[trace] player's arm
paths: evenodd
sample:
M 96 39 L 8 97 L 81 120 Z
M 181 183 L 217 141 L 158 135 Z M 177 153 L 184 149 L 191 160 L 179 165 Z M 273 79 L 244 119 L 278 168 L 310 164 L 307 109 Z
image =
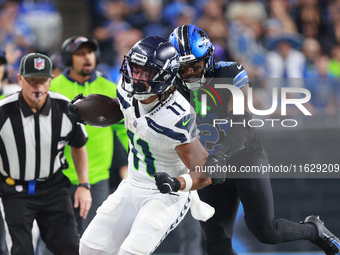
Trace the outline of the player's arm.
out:
M 210 184 L 211 184 L 211 180 L 206 173 L 196 171 L 196 166 L 201 167 L 199 166 L 204 166 L 205 163 L 209 154 L 198 139 L 197 139 L 191 143 L 184 144 L 178 145 L 175 149 L 178 155 L 187 168 L 191 170 L 189 174 L 192 180 L 192 186 L 189 190 L 195 190 L 200 189 Z M 186 187 L 186 180 L 182 177 L 178 177 L 177 179 L 181 182 L 180 190 L 184 190 Z
M 88 170 L 88 158 L 87 151 L 85 145 L 79 148 L 78 148 L 71 146 L 70 145 L 72 158 L 73 160 L 78 177 L 79 183 L 88 183 L 89 181 Z M 92 200 L 90 190 L 84 187 L 78 187 L 74 195 L 74 207 L 76 208 L 80 207 L 80 216 L 85 219 L 91 206 Z
M 240 115 L 233 115 L 233 98 L 232 94 L 228 104 L 228 113 L 229 121 L 235 123 L 244 123 L 244 125 L 240 124 L 232 125 L 229 130 L 224 140 L 219 148 L 214 155 L 210 155 L 206 163 L 206 167 L 214 167 L 224 165 L 227 160 L 238 151 L 241 149 L 246 141 L 250 128 L 248 122 L 251 118 L 251 113 L 249 109 L 247 104 L 248 100 L 248 95 L 249 79 L 247 73 L 241 64 L 235 62 L 229 66 L 221 67 L 220 70 L 220 76 L 226 75 L 226 77 L 234 77 L 233 81 L 233 85 L 241 89 L 244 96 L 244 114 Z M 211 176 L 214 184 L 218 184 L 223 182 L 226 177 L 226 173 L 222 172 L 224 173 L 219 173 L 215 176 Z M 217 174 L 215 172 L 213 175 Z
M 157 187 L 161 193 L 169 193 L 173 191 L 177 192 L 180 190 L 184 191 L 195 190 L 200 189 L 210 184 L 211 184 L 211 179 L 204 172 L 195 171 L 196 166 L 203 166 L 205 163 L 208 156 L 208 152 L 204 148 L 198 139 L 193 142 L 184 144 L 176 146 L 175 150 L 180 158 L 186 166 L 186 167 L 190 169 L 190 173 L 182 175 L 176 178 L 170 176 L 164 172 L 160 172 L 155 175 L 155 180 Z
M 235 123 L 244 123 L 244 125 L 240 124 L 234 125 L 231 126 L 226 136 L 226 137 L 217 151 L 215 155 L 217 156 L 229 158 L 235 153 L 242 148 L 247 138 L 248 132 L 250 131 L 250 127 L 247 122 L 251 119 L 251 113 L 246 102 L 248 101 L 248 89 L 249 85 L 248 83 L 240 89 L 244 95 L 244 115 L 233 115 L 233 99 L 232 96 L 228 104 L 229 114 L 228 112 L 229 120 Z

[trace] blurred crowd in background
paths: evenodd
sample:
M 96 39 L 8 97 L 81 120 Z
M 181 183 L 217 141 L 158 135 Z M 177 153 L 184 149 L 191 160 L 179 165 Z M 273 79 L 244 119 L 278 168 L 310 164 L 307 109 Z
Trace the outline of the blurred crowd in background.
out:
M 340 0 L 190 0 L 162 0 L 86 0 L 91 10 L 91 35 L 98 40 L 101 50 L 101 57 L 98 69 L 112 81 L 117 82 L 120 77 L 119 71 L 123 57 L 136 42 L 145 36 L 154 35 L 168 37 L 175 27 L 185 24 L 194 24 L 206 31 L 215 48 L 214 61 L 236 61 L 244 65 L 253 87 L 254 97 L 254 107 L 258 109 L 269 109 L 272 101 L 272 87 L 289 86 L 307 88 L 311 93 L 311 100 L 305 105 L 313 116 L 325 116 L 339 119 L 340 91 L 340 56 Z M 16 75 L 21 57 L 28 52 L 37 51 L 53 56 L 55 68 L 63 69 L 58 52 L 63 39 L 62 35 L 63 19 L 52 0 L 32 0 L 12 1 L 0 0 L 1 9 L 0 16 L 0 49 L 6 51 L 10 73 L 8 84 L 16 83 Z M 302 115 L 302 111 L 291 111 L 288 115 Z

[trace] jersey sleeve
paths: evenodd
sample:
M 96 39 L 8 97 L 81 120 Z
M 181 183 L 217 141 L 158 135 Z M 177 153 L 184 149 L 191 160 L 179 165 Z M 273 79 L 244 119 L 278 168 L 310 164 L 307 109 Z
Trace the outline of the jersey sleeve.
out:
M 127 97 L 127 92 L 123 90 L 122 85 L 121 87 L 122 79 L 123 78 L 121 78 L 118 83 L 117 88 L 117 92 L 116 90 L 117 97 L 121 107 L 121 110 L 124 112 L 127 108 L 131 107 L 131 103 L 128 102 Z
M 112 126 L 112 128 L 115 132 L 116 130 L 116 135 L 119 140 L 126 151 L 128 151 L 129 141 L 129 139 L 127 135 L 124 123 L 124 119 L 123 118 L 120 122 Z M 128 106 L 125 104 L 131 105 L 123 98 L 122 94 L 122 90 L 121 85 L 122 80 L 120 79 L 119 83 L 115 87 L 114 93 L 113 97 L 117 97 L 121 108 L 125 109 L 123 106 L 123 104 L 126 108 Z
M 198 136 L 196 118 L 196 114 L 194 110 L 188 101 L 176 90 L 176 101 L 166 107 L 168 113 L 163 116 L 162 123 L 168 123 L 167 125 L 169 129 L 166 135 L 167 137 L 168 146 L 173 149 L 180 145 L 190 143 L 196 140 Z
M 196 114 L 193 112 L 185 115 L 177 121 L 173 128 L 167 135 L 168 142 L 171 148 L 174 149 L 179 145 L 190 143 L 197 139 L 198 135 L 197 130 L 196 118 Z
M 197 134 L 196 117 L 194 113 L 187 113 L 189 114 L 184 114 L 180 117 L 173 121 L 170 114 L 163 115 L 161 120 L 156 121 L 152 118 L 146 117 L 148 127 L 158 134 L 161 139 L 161 141 L 167 143 L 166 147 L 173 149 L 173 150 L 179 145 L 190 143 L 197 139 Z M 167 122 L 164 121 L 167 120 Z
M 129 142 L 129 138 L 128 138 L 124 123 L 124 119 L 118 123 L 112 126 L 113 130 L 117 132 L 116 133 L 117 137 L 126 151 L 128 151 Z
M 80 124 L 74 121 L 73 122 L 73 130 L 69 140 L 69 145 L 76 148 L 79 148 L 85 145 L 88 139 L 88 136 L 85 128 L 83 124 Z
M 190 143 L 197 139 L 198 136 L 196 119 L 196 115 L 193 111 L 189 114 L 184 116 L 181 120 L 177 122 L 175 126 L 180 129 L 185 130 L 185 132 L 184 133 L 187 138 L 187 141 L 184 143 Z
M 217 77 L 215 78 L 229 78 L 233 79 L 232 84 L 239 88 L 240 88 L 244 87 L 248 82 L 249 84 L 249 78 L 246 71 L 243 66 L 242 64 L 235 62 L 226 62 L 220 61 L 222 62 L 217 62 L 215 65 L 215 72 Z
M 249 78 L 247 74 L 247 73 L 242 65 L 236 62 L 234 62 L 231 66 L 232 71 L 234 74 L 233 85 L 238 86 L 236 87 L 241 88 L 243 87 L 249 82 Z

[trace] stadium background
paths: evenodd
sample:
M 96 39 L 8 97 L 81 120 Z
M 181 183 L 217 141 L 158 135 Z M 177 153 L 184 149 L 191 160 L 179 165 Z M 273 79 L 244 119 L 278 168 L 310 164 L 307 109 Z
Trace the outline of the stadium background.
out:
M 267 109 L 271 102 L 271 88 L 283 79 L 286 84 L 279 86 L 295 86 L 304 87 L 311 91 L 312 97 L 307 106 L 313 116 L 303 116 L 301 112 L 292 109 L 285 118 L 293 118 L 298 120 L 299 124 L 297 128 L 267 127 L 258 128 L 258 132 L 269 156 L 271 165 L 280 165 L 322 163 L 339 163 L 340 84 L 338 80 L 340 72 L 340 0 L 281 0 L 259 1 L 245 0 L 241 1 L 213 0 L 163 1 L 159 0 L 100 0 L 12 1 L 0 0 L 0 48 L 6 52 L 9 63 L 10 78 L 8 86 L 15 83 L 20 57 L 31 51 L 38 51 L 51 55 L 58 52 L 63 40 L 76 34 L 93 36 L 101 43 L 101 61 L 98 68 L 113 81 L 117 81 L 122 57 L 135 42 L 147 35 L 160 35 L 166 37 L 175 27 L 185 24 L 194 24 L 205 30 L 210 37 L 215 47 L 215 60 L 237 61 L 243 64 L 254 87 L 255 106 L 259 109 Z M 340 235 L 339 199 L 340 191 L 339 179 L 302 179 L 289 178 L 272 180 L 276 212 L 276 216 L 300 222 L 309 214 L 319 214 L 333 234 Z M 256 252 L 260 254 L 274 252 L 285 254 L 289 252 L 303 252 L 310 254 L 318 250 L 306 240 L 272 246 L 259 243 L 247 230 L 243 220 L 241 207 L 235 227 L 234 247 L 237 252 L 247 254 Z M 281 118 L 280 113 L 275 113 L 270 117 Z

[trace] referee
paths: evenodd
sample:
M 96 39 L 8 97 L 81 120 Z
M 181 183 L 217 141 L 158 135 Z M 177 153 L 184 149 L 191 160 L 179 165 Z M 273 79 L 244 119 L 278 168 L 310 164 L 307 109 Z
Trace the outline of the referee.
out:
M 43 54 L 32 53 L 22 57 L 18 79 L 23 90 L 0 101 L 0 195 L 2 199 L 5 213 L 5 217 L 13 243 L 11 251 L 12 255 L 34 255 L 31 235 L 32 223 L 36 218 L 43 240 L 49 249 L 55 254 L 78 254 L 79 241 L 73 209 L 68 190 L 70 185 L 68 178 L 64 176 L 61 170 L 69 167 L 63 153 L 66 144 L 70 144 L 80 184 L 75 194 L 74 207 L 80 207 L 80 216 L 86 218 L 92 200 L 88 186 L 88 173 L 87 152 L 85 146 L 87 135 L 84 128 L 69 118 L 67 114 L 67 105 L 69 101 L 66 97 L 49 91 L 52 65 L 51 60 Z
M 2 84 L 7 75 L 5 74 L 7 73 L 6 70 L 7 60 L 5 56 L 5 52 L 4 51 L 0 51 L 0 100 L 6 97 L 6 96 L 3 92 Z M 0 209 L 0 255 L 9 255 L 8 250 L 6 242 L 6 234 L 5 227 L 1 211 Z M 1 202 L 1 197 L 0 199 L 0 204 Z

